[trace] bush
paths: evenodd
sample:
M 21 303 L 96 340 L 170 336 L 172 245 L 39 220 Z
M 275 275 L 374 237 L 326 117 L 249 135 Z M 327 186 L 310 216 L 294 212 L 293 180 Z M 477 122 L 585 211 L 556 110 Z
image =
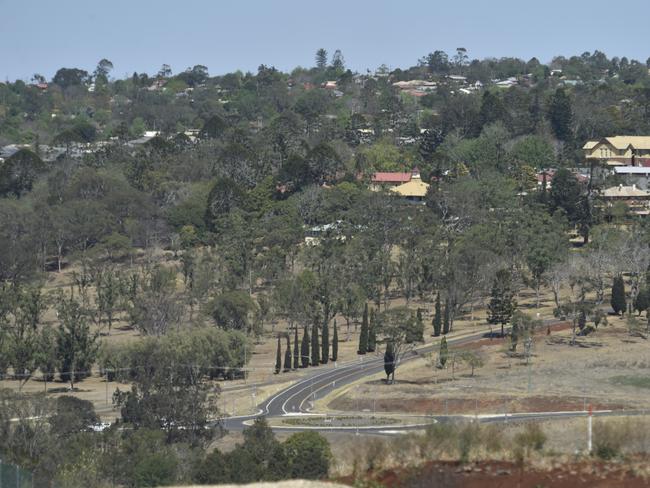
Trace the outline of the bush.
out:
M 623 444 L 627 437 L 627 429 L 622 425 L 610 422 L 599 422 L 594 425 L 593 435 L 594 447 L 593 453 L 598 457 L 606 460 L 614 458 L 620 455 Z
M 291 478 L 314 479 L 320 479 L 324 478 L 328 475 L 330 462 L 332 457 L 328 441 L 322 436 L 316 432 L 312 431 L 295 433 L 287 439 L 284 445 L 289 459 L 290 471 Z
M 174 483 L 178 466 L 178 461 L 173 452 L 165 450 L 166 451 L 152 453 L 140 460 L 134 467 L 134 478 L 135 486 L 142 487 L 154 487 L 168 485 Z
M 541 451 L 546 443 L 547 437 L 538 423 L 530 423 L 525 426 L 523 431 L 516 434 L 514 438 L 515 445 L 518 452 L 517 457 L 522 459 L 529 456 L 532 450 L 537 451 Z

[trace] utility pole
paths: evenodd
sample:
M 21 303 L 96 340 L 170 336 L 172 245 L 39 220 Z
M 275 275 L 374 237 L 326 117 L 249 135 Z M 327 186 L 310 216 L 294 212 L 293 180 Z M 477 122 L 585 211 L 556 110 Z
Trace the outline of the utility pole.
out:
M 592 445 L 591 441 L 592 433 L 591 427 L 592 429 L 593 413 L 593 409 L 591 405 L 589 405 L 589 415 L 587 418 L 587 451 L 590 455 L 591 453 Z

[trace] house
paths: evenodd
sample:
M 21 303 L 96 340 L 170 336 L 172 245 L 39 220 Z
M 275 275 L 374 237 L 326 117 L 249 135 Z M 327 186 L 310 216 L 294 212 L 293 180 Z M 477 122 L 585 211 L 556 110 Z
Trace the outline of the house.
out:
M 635 215 L 646 215 L 650 214 L 650 191 L 641 189 L 633 185 L 629 186 L 620 185 L 608 188 L 601 191 L 600 196 L 605 206 L 612 208 L 617 203 L 622 202 L 627 206 L 630 212 Z
M 633 185 L 644 190 L 648 190 L 650 186 L 650 167 L 644 166 L 617 166 L 613 168 L 615 175 L 620 176 L 627 185 Z
M 413 172 L 379 172 L 372 175 L 371 180 L 370 190 L 375 191 L 379 191 L 381 190 L 395 187 L 411 181 Z
M 620 166 L 650 166 L 650 136 L 612 136 L 586 142 L 583 147 L 584 154 L 587 160 L 596 161 L 611 167 Z
M 337 81 L 327 81 L 322 84 L 323 89 L 324 88 L 327 89 L 336 90 L 338 87 Z
M 545 189 L 548 190 L 552 187 L 552 181 L 555 175 L 556 171 L 555 169 L 548 169 L 540 171 L 536 174 L 537 184 L 538 190 L 542 190 L 544 185 L 544 180 L 546 181 L 546 185 Z M 574 170 L 572 172 L 578 182 L 583 184 L 587 184 L 589 180 L 589 176 L 578 172 Z
M 389 191 L 397 196 L 414 203 L 422 203 L 429 189 L 430 185 L 422 181 L 419 171 L 416 167 L 412 172 L 410 180 L 406 183 L 396 186 L 390 188 Z

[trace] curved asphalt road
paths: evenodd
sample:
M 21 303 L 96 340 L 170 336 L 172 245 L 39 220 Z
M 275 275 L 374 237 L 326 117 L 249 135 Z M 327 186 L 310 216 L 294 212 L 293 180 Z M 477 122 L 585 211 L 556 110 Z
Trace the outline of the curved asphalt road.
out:
M 311 407 L 310 403 L 317 399 L 322 397 L 336 389 L 343 387 L 364 377 L 369 376 L 382 372 L 384 368 L 383 356 L 368 357 L 360 356 L 360 361 L 356 361 L 335 367 L 329 367 L 325 370 L 316 370 L 308 376 L 273 396 L 258 406 L 259 412 L 253 415 L 233 417 L 227 417 L 222 420 L 223 426 L 229 430 L 242 430 L 246 422 L 255 418 L 260 415 L 268 417 L 276 417 L 290 414 L 307 413 Z M 448 338 L 448 345 L 464 345 L 490 336 L 488 331 L 481 331 L 476 333 L 456 338 Z M 427 346 L 411 351 L 401 358 L 400 363 L 411 360 L 431 352 L 440 346 L 437 342 Z M 380 428 L 365 428 L 364 431 L 381 430 Z M 336 431 L 345 431 L 346 429 L 337 428 Z M 303 430 L 298 426 L 295 430 Z M 356 428 L 348 430 L 356 431 Z
M 362 378 L 383 372 L 383 356 L 367 357 L 361 356 L 360 360 L 316 371 L 268 399 L 258 406 L 258 413 L 252 415 L 224 418 L 221 425 L 229 430 L 242 430 L 248 422 L 261 415 L 268 417 L 279 417 L 285 415 L 308 413 L 312 406 L 313 401 Z M 334 427 L 317 427 L 299 426 L 275 427 L 275 429 L 290 432 L 309 430 L 317 430 L 325 432 L 358 433 L 381 435 L 395 434 L 407 430 L 420 430 L 425 426 L 434 422 L 446 422 L 472 419 L 482 423 L 553 419 L 562 419 L 588 416 L 586 411 L 567 411 L 565 412 L 519 413 L 472 417 L 468 416 L 454 415 L 428 417 L 426 422 L 419 421 L 410 425 L 388 426 Z M 448 338 L 448 345 L 460 346 L 490 337 L 490 331 L 485 330 L 455 338 Z M 435 343 L 413 350 L 400 359 L 400 363 L 411 360 L 433 351 L 439 347 L 439 341 Z M 647 415 L 648 411 L 594 411 L 593 416 Z M 563 322 L 555 319 L 544 320 L 544 325 L 553 325 Z

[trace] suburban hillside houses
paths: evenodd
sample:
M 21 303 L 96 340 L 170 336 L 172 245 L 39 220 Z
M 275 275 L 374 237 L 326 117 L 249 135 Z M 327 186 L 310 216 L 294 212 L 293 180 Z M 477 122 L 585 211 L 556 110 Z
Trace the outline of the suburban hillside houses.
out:
M 430 186 L 429 184 L 422 181 L 419 171 L 416 167 L 412 172 L 410 181 L 400 185 L 392 187 L 389 191 L 394 194 L 410 202 L 417 203 L 423 202 Z
M 624 166 L 650 166 L 650 136 L 612 136 L 586 142 L 583 147 L 584 154 L 587 161 L 596 161 L 609 167 Z
M 650 191 L 639 188 L 635 185 L 628 186 L 620 185 L 604 189 L 599 193 L 604 207 L 611 208 L 618 204 L 624 204 L 630 213 L 634 215 L 644 216 L 650 214 Z

